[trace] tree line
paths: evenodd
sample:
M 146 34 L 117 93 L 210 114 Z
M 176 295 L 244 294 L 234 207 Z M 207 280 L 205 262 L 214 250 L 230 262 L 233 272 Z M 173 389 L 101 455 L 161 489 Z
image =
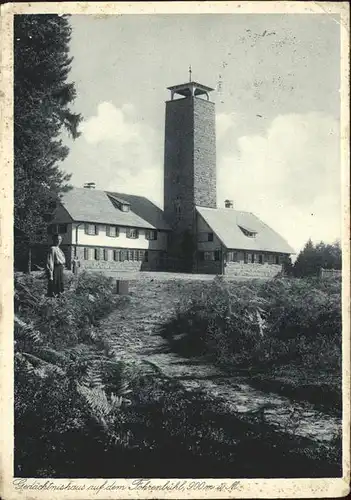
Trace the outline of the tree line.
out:
M 34 244 L 47 240 L 47 224 L 52 219 L 55 208 L 62 194 L 70 188 L 69 181 L 71 177 L 60 168 L 60 163 L 67 157 L 69 150 L 63 143 L 61 133 L 65 128 L 73 139 L 79 136 L 78 126 L 82 118 L 80 114 L 72 111 L 71 106 L 76 96 L 75 84 L 69 81 L 72 59 L 69 55 L 69 45 L 71 37 L 71 29 L 68 16 L 50 15 L 14 15 L 14 201 L 14 219 L 15 263 L 25 256 L 27 270 L 31 270 L 31 252 Z
M 290 258 L 285 264 L 285 273 L 289 275 L 298 277 L 311 276 L 319 276 L 322 269 L 328 269 L 341 270 L 342 266 L 342 253 L 341 246 L 339 241 L 329 244 L 322 241 L 316 244 L 315 244 L 309 239 L 302 250 L 300 251 L 294 264 L 293 265 Z

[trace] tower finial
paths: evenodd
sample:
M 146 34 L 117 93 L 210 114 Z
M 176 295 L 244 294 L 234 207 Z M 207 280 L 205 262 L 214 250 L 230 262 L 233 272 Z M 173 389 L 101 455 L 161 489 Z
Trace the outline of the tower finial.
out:
M 192 80 L 192 68 L 190 64 L 189 66 L 189 82 L 193 81 Z

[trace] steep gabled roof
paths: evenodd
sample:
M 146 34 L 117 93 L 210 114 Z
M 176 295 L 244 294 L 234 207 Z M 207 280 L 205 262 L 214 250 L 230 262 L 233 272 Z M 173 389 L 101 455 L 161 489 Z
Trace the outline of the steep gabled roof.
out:
M 162 210 L 148 199 L 142 196 L 113 192 L 106 192 L 113 196 L 124 200 L 125 201 L 130 204 L 130 209 L 139 216 L 156 228 L 165 230 L 169 230 L 171 229 L 164 219 L 164 214 Z
M 229 249 L 265 251 L 291 254 L 296 253 L 285 240 L 281 236 L 252 213 L 239 211 L 232 209 L 215 209 L 200 207 L 196 207 L 197 211 L 220 240 L 225 247 Z M 243 228 L 250 232 L 256 233 L 254 237 L 246 236 L 240 228 Z
M 130 211 L 124 212 L 115 207 L 109 197 L 107 192 L 94 189 L 78 188 L 74 188 L 63 195 L 61 202 L 64 207 L 70 216 L 74 221 L 107 224 L 150 229 L 168 229 L 162 217 L 163 211 L 144 197 L 135 197 L 135 205 L 128 197 L 131 195 L 116 195 L 130 204 Z M 144 204 L 136 202 L 139 199 L 145 200 Z M 144 211 L 139 209 L 143 206 L 146 207 Z

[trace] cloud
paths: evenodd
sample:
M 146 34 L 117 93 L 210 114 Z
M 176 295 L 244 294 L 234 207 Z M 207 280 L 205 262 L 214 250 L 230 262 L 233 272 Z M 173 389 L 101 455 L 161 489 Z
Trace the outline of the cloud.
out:
M 163 187 L 162 166 L 159 153 L 162 146 L 162 139 L 155 132 L 153 128 L 143 122 L 142 118 L 137 116 L 137 111 L 132 103 L 127 103 L 119 108 L 109 102 L 102 102 L 98 105 L 96 114 L 86 119 L 80 126 L 81 137 L 75 143 L 69 158 L 69 163 L 74 174 L 72 181 L 77 185 L 81 185 L 86 181 L 95 181 L 98 189 L 113 189 L 125 192 L 145 195 L 157 202 L 163 199 L 162 191 Z M 78 161 L 81 166 L 77 165 Z
M 236 113 L 218 113 L 216 116 L 216 135 L 217 139 L 221 139 L 229 130 L 233 130 L 237 122 L 237 117 Z
M 220 202 L 227 198 L 233 199 L 236 208 L 254 212 L 286 238 L 298 251 L 307 239 L 333 241 L 340 236 L 340 170 L 338 122 L 330 116 L 320 113 L 280 115 L 271 122 L 264 135 L 241 136 L 237 141 L 238 153 L 234 154 L 224 150 L 218 154 L 218 198 Z
M 98 105 L 97 114 L 84 121 L 80 126 L 80 131 L 83 137 L 88 144 L 96 144 L 109 142 L 113 142 L 117 143 L 119 147 L 128 144 L 141 141 L 145 134 L 150 135 L 151 129 L 148 127 L 130 119 L 135 114 L 135 110 L 133 104 L 125 104 L 120 108 L 116 108 L 111 102 L 103 102 Z

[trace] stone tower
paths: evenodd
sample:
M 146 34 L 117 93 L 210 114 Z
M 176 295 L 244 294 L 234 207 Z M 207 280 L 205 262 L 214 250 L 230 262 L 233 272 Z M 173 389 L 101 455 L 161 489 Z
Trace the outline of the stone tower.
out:
M 166 102 L 165 133 L 164 175 L 164 212 L 166 220 L 173 230 L 169 243 L 169 254 L 187 262 L 186 267 L 189 271 L 192 267 L 193 254 L 195 250 L 195 206 L 216 208 L 216 145 L 215 122 L 215 104 L 209 100 L 209 94 L 213 89 L 195 82 L 190 82 L 183 84 L 169 87 L 172 99 Z

